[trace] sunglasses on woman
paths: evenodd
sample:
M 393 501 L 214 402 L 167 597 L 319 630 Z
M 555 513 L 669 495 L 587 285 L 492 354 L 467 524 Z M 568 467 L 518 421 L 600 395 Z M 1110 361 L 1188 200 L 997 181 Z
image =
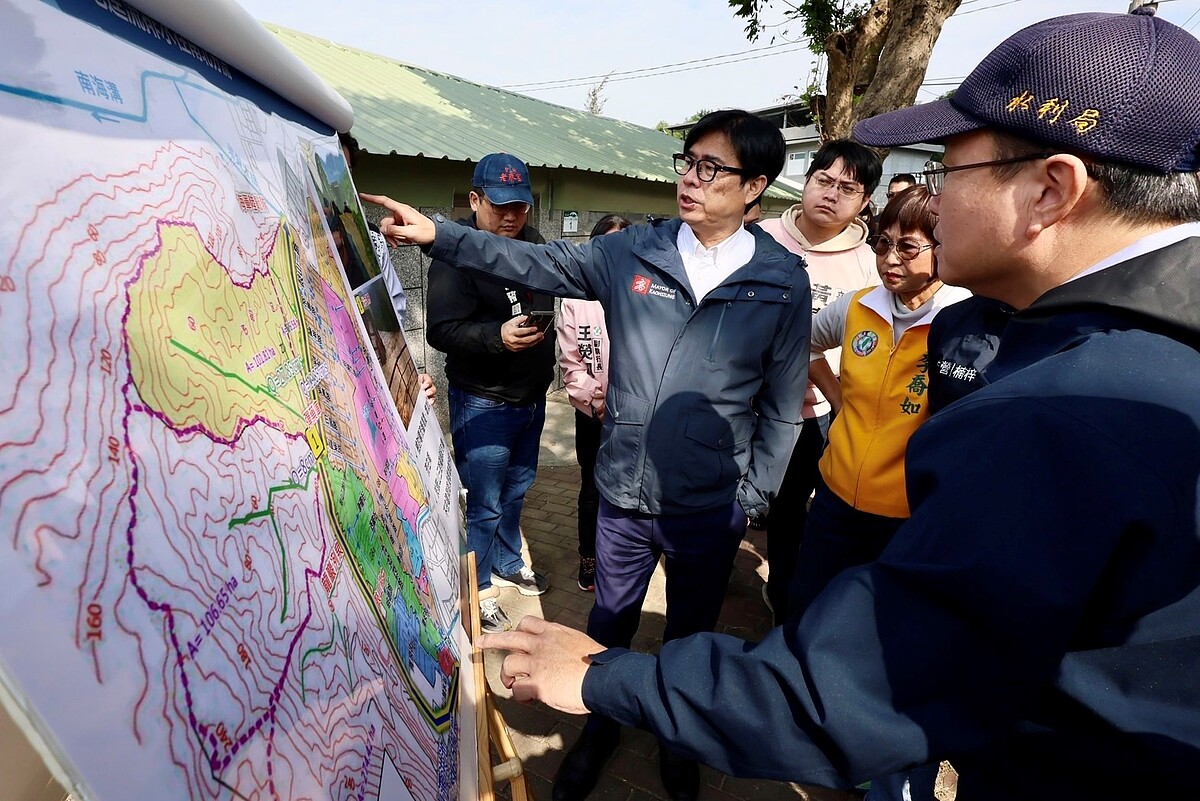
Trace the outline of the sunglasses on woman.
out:
M 883 235 L 877 235 L 867 238 L 867 243 L 877 256 L 886 256 L 893 248 L 902 260 L 909 261 L 916 259 L 921 253 L 936 246 L 932 244 L 922 244 L 912 239 L 904 238 L 894 241 Z

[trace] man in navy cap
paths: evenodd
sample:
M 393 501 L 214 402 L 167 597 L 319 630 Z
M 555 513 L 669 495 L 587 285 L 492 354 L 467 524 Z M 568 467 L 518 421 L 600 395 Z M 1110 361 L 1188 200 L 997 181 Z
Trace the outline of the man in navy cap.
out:
M 554 342 L 530 319 L 530 312 L 553 312 L 553 297 L 482 278 L 437 259 L 430 265 L 427 302 L 427 342 L 445 354 L 455 463 L 468 496 L 466 513 L 468 548 L 476 553 L 482 625 L 486 631 L 505 631 L 510 622 L 497 601 L 497 586 L 515 587 L 524 595 L 539 595 L 547 589 L 546 579 L 524 563 L 521 552 L 520 518 L 524 497 L 535 476 L 545 413 L 546 392 L 552 380 L 555 359 Z M 529 242 L 544 242 L 538 231 L 525 223 L 533 203 L 528 167 L 519 159 L 505 152 L 484 156 L 475 167 L 469 200 L 473 213 L 463 224 L 507 238 Z
M 732 773 L 842 786 L 948 757 L 960 772 L 958 799 L 1107 799 L 1195 797 L 1200 750 L 1200 231 L 1200 42 L 1181 29 L 1145 13 L 1075 15 L 1044 21 L 1015 34 L 984 59 L 950 99 L 886 114 L 857 125 L 856 139 L 873 146 L 942 141 L 945 159 L 923 173 L 939 214 L 937 254 L 941 278 L 1014 307 L 984 386 L 928 421 L 908 445 L 907 479 L 912 515 L 878 562 L 841 574 L 807 610 L 754 645 L 727 636 L 702 634 L 664 644 L 658 657 L 601 647 L 576 631 L 526 617 L 515 632 L 483 638 L 483 647 L 508 649 L 501 678 L 518 699 L 539 699 L 565 711 L 598 713 L 651 730 L 683 752 Z

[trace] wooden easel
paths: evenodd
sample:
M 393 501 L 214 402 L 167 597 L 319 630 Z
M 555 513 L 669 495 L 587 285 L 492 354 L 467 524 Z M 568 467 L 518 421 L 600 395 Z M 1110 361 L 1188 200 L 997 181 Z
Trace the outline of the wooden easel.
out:
M 480 801 L 494 801 L 496 786 L 506 781 L 510 784 L 512 801 L 532 801 L 523 770 L 523 765 L 513 743 L 505 721 L 497 707 L 485 675 L 483 652 L 476 646 L 477 636 L 481 632 L 479 591 L 476 577 L 475 554 L 470 551 L 462 562 L 467 590 L 467 609 L 463 615 L 471 645 L 470 664 L 479 702 L 476 719 L 477 730 Z M 491 745 L 494 745 L 502 761 L 494 766 L 491 762 Z

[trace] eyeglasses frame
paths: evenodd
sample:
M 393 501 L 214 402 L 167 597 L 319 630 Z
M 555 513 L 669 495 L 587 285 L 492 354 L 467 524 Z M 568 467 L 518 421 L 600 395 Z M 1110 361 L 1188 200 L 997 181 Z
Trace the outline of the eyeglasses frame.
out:
M 831 185 L 822 188 L 835 188 L 842 199 L 850 200 L 859 195 L 866 195 L 865 185 L 862 189 L 854 189 L 848 194 L 843 187 L 847 186 L 837 179 L 829 178 Z M 806 181 L 815 180 L 820 187 L 822 176 L 818 176 L 817 172 L 814 171 L 811 175 L 807 176 Z
M 949 173 L 965 170 L 1025 162 L 1049 158 L 1054 153 L 1034 153 L 1010 158 L 947 167 L 939 161 L 931 160 L 926 162 L 924 171 L 920 173 L 931 196 L 941 195 L 944 188 L 944 176 Z
M 893 240 L 883 234 L 876 234 L 867 238 L 866 242 L 876 256 L 886 257 L 893 250 L 902 261 L 913 261 L 919 257 L 922 253 L 935 247 L 935 244 L 923 244 L 918 246 L 918 251 L 911 256 L 906 256 L 899 250 L 900 240 Z M 882 240 L 889 243 L 888 247 L 882 254 L 876 250 L 876 244 Z
M 726 166 L 707 158 L 697 158 L 685 153 L 677 153 L 672 155 L 673 167 L 676 173 L 681 176 L 685 176 L 695 167 L 697 178 L 704 183 L 713 183 L 721 172 L 728 173 L 744 177 L 748 174 L 745 169 Z M 702 163 L 710 165 L 713 170 L 712 176 L 708 178 L 703 178 L 699 165 Z M 680 172 L 679 165 L 681 161 L 685 163 L 691 162 L 684 171 Z

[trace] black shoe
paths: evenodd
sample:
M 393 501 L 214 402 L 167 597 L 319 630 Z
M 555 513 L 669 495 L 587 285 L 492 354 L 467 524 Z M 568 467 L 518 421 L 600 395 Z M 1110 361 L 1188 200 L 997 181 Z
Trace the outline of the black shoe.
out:
M 587 557 L 581 556 L 579 560 L 578 581 L 578 585 L 580 589 L 586 592 L 595 592 L 595 583 L 596 561 L 594 557 Z
M 668 796 L 673 801 L 696 801 L 699 791 L 699 765 L 695 762 L 670 751 L 660 742 L 659 746 L 660 758 L 660 776 Z
M 552 801 L 581 801 L 591 793 L 599 779 L 605 765 L 615 751 L 619 743 L 619 729 L 611 733 L 607 731 L 589 732 L 586 727 L 580 737 L 564 758 L 555 777 L 552 792 Z

